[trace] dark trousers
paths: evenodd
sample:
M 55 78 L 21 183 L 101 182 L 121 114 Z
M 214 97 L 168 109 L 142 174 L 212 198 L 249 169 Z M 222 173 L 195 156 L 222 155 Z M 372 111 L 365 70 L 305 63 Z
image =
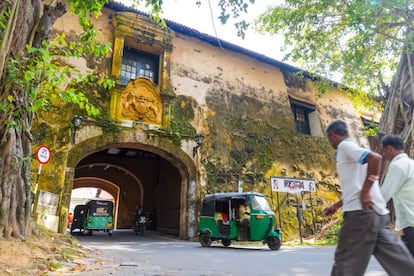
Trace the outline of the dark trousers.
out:
M 393 229 L 390 226 L 390 219 L 389 215 L 377 215 L 373 210 L 367 211 L 359 210 L 357 211 L 345 212 L 338 239 L 338 243 L 335 254 L 335 262 L 332 269 L 331 275 L 338 276 L 363 276 L 369 262 L 371 255 L 374 255 L 378 261 L 389 275 L 413 275 L 414 269 L 414 258 Z
M 249 220 L 248 219 L 244 219 L 244 220 L 240 222 L 239 227 L 239 240 L 249 240 L 250 224 Z
M 403 234 L 401 237 L 401 238 L 413 256 L 414 256 L 414 227 L 407 227 L 403 229 Z

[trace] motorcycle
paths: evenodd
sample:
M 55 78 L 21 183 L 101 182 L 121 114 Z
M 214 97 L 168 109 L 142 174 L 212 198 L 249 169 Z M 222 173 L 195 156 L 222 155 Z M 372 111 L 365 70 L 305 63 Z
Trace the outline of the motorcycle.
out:
M 139 214 L 135 213 L 134 216 L 133 230 L 136 235 L 143 235 L 145 230 L 145 226 L 147 221 L 145 214 L 142 212 L 137 213 Z

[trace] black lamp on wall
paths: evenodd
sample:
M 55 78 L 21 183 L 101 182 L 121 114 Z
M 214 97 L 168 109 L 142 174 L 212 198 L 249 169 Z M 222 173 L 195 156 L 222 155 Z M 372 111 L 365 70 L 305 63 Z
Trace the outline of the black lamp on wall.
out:
M 202 134 L 197 134 L 195 137 L 195 139 L 197 146 L 196 145 L 193 149 L 193 157 L 195 157 L 197 155 L 198 149 L 202 144 L 203 143 L 204 137 Z
M 73 144 L 75 144 L 76 132 L 81 126 L 81 125 L 83 118 L 81 115 L 74 115 L 74 117 L 73 117 L 71 122 L 74 130 L 73 135 Z

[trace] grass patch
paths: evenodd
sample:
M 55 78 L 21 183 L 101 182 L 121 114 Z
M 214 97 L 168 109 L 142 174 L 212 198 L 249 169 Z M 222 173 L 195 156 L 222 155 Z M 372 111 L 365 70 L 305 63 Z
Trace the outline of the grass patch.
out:
M 60 268 L 62 268 L 62 264 L 56 261 L 52 260 L 50 260 L 48 266 L 49 264 L 49 270 L 54 271 Z
M 301 244 L 301 242 L 297 240 L 291 241 L 282 241 L 282 246 L 288 246 L 295 247 L 293 246 L 311 245 L 336 245 L 336 240 L 335 238 L 335 242 L 323 240 L 316 240 L 316 241 L 313 239 L 309 240 L 304 240 Z
M 60 251 L 60 257 L 62 260 L 69 261 L 73 261 L 75 257 L 76 256 L 78 255 L 77 252 L 70 248 L 62 248 Z

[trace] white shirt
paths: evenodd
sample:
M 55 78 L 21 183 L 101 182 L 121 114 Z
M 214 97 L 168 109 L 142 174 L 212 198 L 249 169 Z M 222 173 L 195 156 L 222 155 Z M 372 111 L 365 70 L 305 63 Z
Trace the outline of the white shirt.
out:
M 339 143 L 336 153 L 336 165 L 342 189 L 342 198 L 343 202 L 342 211 L 345 212 L 349 211 L 362 210 L 360 199 L 360 192 L 363 186 L 367 172 L 367 165 L 365 161 L 366 156 L 370 153 L 370 151 L 359 146 L 352 140 L 348 138 Z M 386 202 L 382 196 L 381 193 L 378 181 L 375 181 L 372 185 L 370 193 L 373 204 L 372 208 L 380 215 L 384 215 L 389 213 L 389 211 L 386 207 Z
M 395 156 L 390 163 L 388 168 L 388 172 L 381 187 L 381 191 L 387 203 L 392 197 L 394 206 L 396 219 L 395 228 L 398 231 L 407 227 L 414 227 L 414 162 L 406 153 L 402 153 Z

